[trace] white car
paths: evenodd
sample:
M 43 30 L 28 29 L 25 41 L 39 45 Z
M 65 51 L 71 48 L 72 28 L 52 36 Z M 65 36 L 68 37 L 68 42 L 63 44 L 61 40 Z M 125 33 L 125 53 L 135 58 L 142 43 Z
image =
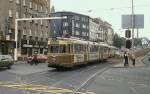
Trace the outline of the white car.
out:
M 12 57 L 13 56 L 7 55 L 0 55 L 0 68 L 3 67 L 8 67 L 6 68 L 11 69 L 11 67 L 14 63 L 14 61 Z

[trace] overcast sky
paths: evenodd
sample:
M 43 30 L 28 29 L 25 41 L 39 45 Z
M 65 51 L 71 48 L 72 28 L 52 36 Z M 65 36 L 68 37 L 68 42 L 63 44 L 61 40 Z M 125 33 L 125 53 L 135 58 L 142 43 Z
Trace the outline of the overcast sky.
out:
M 103 20 L 108 22 L 111 23 L 113 28 L 119 35 L 124 36 L 124 31 L 121 27 L 121 15 L 126 14 L 131 14 L 131 1 L 133 0 L 51 0 L 51 5 L 54 5 L 56 11 L 70 11 L 84 14 L 88 15 L 92 17 L 99 17 L 103 19 Z M 145 19 L 145 25 L 144 29 L 140 29 L 140 37 L 148 37 L 150 40 L 150 1 L 148 0 L 134 0 L 134 6 L 135 6 L 134 10 L 135 14 L 144 14 Z M 88 10 L 92 10 L 92 12 L 88 12 Z

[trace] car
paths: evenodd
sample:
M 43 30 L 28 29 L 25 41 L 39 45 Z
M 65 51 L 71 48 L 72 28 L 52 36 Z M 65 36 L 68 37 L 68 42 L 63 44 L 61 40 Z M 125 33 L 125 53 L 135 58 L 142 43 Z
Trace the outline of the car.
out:
M 150 60 L 150 51 L 147 55 L 149 62 Z
M 44 55 L 37 55 L 37 59 L 38 63 L 45 63 L 47 61 L 48 57 Z M 27 58 L 27 63 L 32 64 L 34 56 L 30 56 L 28 57 Z
M 11 69 L 11 67 L 14 63 L 14 61 L 11 55 L 0 55 L 0 68 L 4 67 L 8 67 L 6 68 Z

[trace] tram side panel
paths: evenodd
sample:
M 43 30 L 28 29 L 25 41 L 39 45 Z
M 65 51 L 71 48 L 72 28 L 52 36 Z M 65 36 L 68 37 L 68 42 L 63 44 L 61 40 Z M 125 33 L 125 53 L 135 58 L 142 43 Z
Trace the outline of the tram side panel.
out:
M 48 54 L 48 66 L 51 67 L 57 68 L 58 67 L 73 67 L 74 57 L 74 55 L 68 54 L 56 54 L 58 55 L 54 54 Z M 67 59 L 66 60 L 66 58 L 67 58 Z

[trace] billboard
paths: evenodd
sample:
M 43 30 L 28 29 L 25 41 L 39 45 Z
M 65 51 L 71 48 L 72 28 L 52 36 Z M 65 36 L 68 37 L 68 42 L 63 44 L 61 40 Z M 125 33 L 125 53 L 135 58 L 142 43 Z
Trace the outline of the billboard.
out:
M 136 14 L 135 16 L 134 14 L 133 27 L 136 28 L 144 28 L 144 15 L 142 14 Z M 122 28 L 124 29 L 128 29 L 132 28 L 132 15 L 122 15 Z

